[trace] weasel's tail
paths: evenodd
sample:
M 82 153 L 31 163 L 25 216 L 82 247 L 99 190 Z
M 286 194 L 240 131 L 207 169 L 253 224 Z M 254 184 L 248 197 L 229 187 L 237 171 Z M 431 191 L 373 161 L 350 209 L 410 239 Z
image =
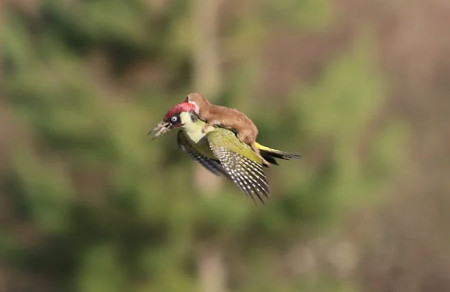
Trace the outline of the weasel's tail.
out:
M 275 158 L 287 160 L 293 159 L 297 159 L 301 157 L 302 156 L 274 149 L 264 146 L 256 142 L 256 146 L 260 151 L 261 156 L 266 160 L 272 164 L 278 165 L 277 160 L 276 162 Z

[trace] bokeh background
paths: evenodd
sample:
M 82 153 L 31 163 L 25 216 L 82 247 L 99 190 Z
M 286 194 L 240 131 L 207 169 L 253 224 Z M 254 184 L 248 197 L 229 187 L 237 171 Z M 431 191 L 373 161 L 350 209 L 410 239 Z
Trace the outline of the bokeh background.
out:
M 91 292 L 138 291 L 262 292 L 319 291 L 450 291 L 450 97 L 450 2 L 446 0 L 365 0 L 192 0 L 0 0 L 0 291 L 82 291 Z M 238 108 L 254 119 L 260 130 L 259 139 L 263 144 L 303 155 L 301 160 L 287 161 L 266 171 L 274 193 L 266 206 L 256 206 L 232 184 L 208 175 L 177 148 L 175 132 L 152 141 L 145 133 L 161 120 L 166 110 L 193 91 L 205 93 L 213 102 Z

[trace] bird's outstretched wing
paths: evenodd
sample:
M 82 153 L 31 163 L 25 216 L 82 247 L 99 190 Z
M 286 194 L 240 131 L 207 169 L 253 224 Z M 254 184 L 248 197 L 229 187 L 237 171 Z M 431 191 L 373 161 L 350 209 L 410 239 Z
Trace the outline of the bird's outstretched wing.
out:
M 263 169 L 262 165 L 242 155 L 245 149 L 248 145 L 241 143 L 231 131 L 224 129 L 218 129 L 207 134 L 204 139 L 197 143 L 206 143 L 208 154 L 201 154 L 192 144 L 193 142 L 188 138 L 183 130 L 178 131 L 177 141 L 180 148 L 187 153 L 193 159 L 212 172 L 217 175 L 223 175 L 237 185 L 245 195 L 249 196 L 254 201 L 256 196 L 262 203 L 269 197 L 269 187 Z M 224 143 L 226 139 L 227 143 Z
M 221 143 L 221 139 L 211 139 L 210 135 L 227 135 L 226 132 L 233 133 L 227 130 L 219 130 L 208 134 L 209 145 L 215 157 L 217 157 L 221 165 L 229 175 L 232 181 L 248 196 L 254 200 L 255 195 L 264 204 L 264 199 L 268 198 L 270 193 L 267 181 L 263 169 L 262 165 L 250 159 L 239 153 L 242 151 L 242 147 L 249 147 L 249 146 L 240 142 L 237 138 L 233 137 L 232 141 L 238 141 L 235 143 L 230 143 L 230 139 L 227 139 L 228 143 Z
M 215 160 L 205 156 L 198 152 L 192 145 L 190 141 L 186 136 L 183 130 L 178 131 L 177 139 L 178 145 L 180 149 L 186 152 L 190 157 L 198 162 L 203 166 L 213 173 L 217 175 L 222 175 L 230 179 L 231 178 L 227 171 L 223 168 L 219 161 L 220 160 Z

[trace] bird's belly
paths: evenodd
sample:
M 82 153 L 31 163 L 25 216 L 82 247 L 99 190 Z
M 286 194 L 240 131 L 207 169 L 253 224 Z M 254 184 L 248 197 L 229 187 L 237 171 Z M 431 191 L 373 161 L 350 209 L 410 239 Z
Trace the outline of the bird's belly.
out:
M 209 142 L 207 138 L 207 135 L 201 132 L 190 133 L 189 131 L 185 131 L 187 135 L 186 135 L 189 141 L 198 152 L 204 156 L 205 156 L 211 159 L 217 160 L 217 157 L 214 156 L 210 148 Z

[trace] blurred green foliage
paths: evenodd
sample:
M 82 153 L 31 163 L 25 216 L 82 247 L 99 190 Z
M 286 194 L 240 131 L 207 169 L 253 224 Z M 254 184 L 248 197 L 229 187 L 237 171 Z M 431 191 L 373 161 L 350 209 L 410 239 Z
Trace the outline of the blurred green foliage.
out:
M 231 184 L 224 184 L 218 196 L 205 198 L 195 189 L 192 161 L 177 149 L 174 133 L 152 141 L 144 134 L 159 121 L 167 109 L 191 90 L 192 72 L 189 1 L 168 1 L 165 10 L 153 10 L 147 1 L 65 1 L 39 0 L 35 14 L 27 15 L 14 6 L 6 11 L 3 22 L 0 45 L 4 72 L 1 84 L 7 102 L 22 133 L 8 154 L 2 176 L 3 188 L 17 221 L 26 225 L 37 238 L 35 244 L 27 244 L 13 228 L 0 231 L 0 257 L 15 269 L 39 275 L 50 282 L 50 291 L 197 291 L 195 260 L 198 243 L 203 240 L 220 241 L 231 266 L 245 271 L 242 276 L 231 273 L 232 290 L 239 291 L 355 291 L 356 287 L 320 271 L 300 280 L 275 275 L 277 254 L 286 248 L 334 226 L 339 214 L 367 198 L 381 185 L 386 174 L 394 169 L 407 134 L 400 123 L 387 125 L 377 132 L 367 133 L 367 129 L 384 100 L 384 82 L 377 70 L 369 31 L 357 37 L 348 48 L 337 52 L 320 72 L 313 83 L 295 89 L 280 107 L 278 96 L 261 102 L 251 93 L 253 73 L 258 70 L 258 57 L 251 52 L 271 32 L 270 27 L 285 27 L 312 32 L 333 25 L 332 1 L 265 1 L 257 12 L 226 26 L 224 46 L 236 67 L 225 75 L 226 84 L 221 95 L 223 103 L 238 107 L 255 117 L 261 131 L 260 139 L 270 146 L 302 154 L 303 160 L 287 162 L 268 170 L 274 196 L 265 207 L 256 207 Z M 141 65 L 150 68 L 145 82 L 133 81 Z

